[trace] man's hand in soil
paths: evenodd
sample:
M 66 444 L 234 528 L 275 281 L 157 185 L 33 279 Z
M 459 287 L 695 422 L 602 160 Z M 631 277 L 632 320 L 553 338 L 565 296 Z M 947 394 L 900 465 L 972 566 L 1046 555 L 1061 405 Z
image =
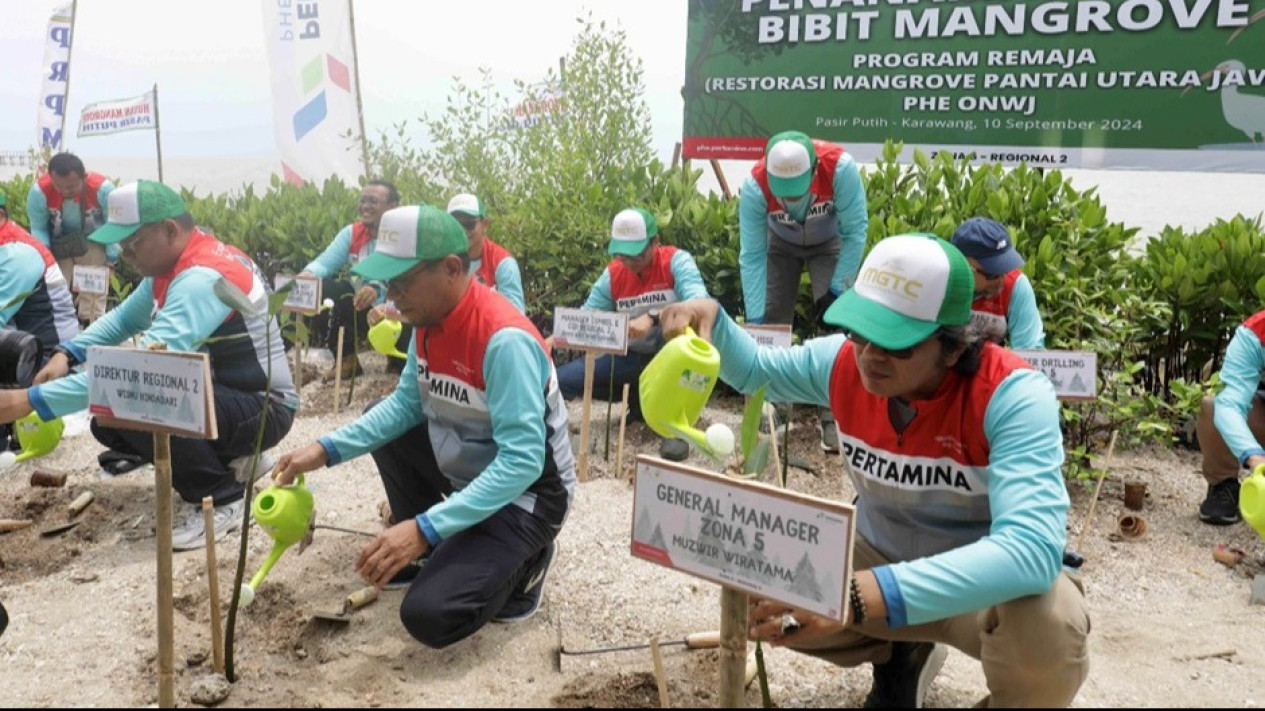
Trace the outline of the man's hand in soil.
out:
M 363 550 L 356 563 L 357 571 L 365 581 L 380 590 L 403 567 L 426 553 L 429 546 L 415 519 L 410 519 L 394 525 L 379 535 Z
M 325 466 L 328 462 L 328 455 L 324 447 L 318 442 L 314 442 L 300 449 L 287 453 L 280 458 L 274 469 L 273 475 L 274 485 L 283 486 L 291 484 L 297 475 Z
M 363 311 L 374 305 L 378 297 L 378 292 L 374 287 L 367 285 L 363 285 L 356 293 L 353 301 L 353 305 L 356 311 Z

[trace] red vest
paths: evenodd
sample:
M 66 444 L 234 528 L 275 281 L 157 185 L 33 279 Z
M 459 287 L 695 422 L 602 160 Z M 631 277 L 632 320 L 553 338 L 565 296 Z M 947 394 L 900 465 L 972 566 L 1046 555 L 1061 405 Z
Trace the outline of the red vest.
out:
M 1263 345 L 1265 345 L 1265 309 L 1251 316 L 1244 322 L 1243 326 L 1257 335 Z
M 193 267 L 202 266 L 210 268 L 221 274 L 245 294 L 250 296 L 254 287 L 254 273 L 251 267 L 252 262 L 248 256 L 238 248 L 223 243 L 214 237 L 196 229 L 191 234 L 189 242 L 176 264 L 169 272 L 153 278 L 153 291 L 156 308 L 161 309 L 172 281 L 184 271 Z
M 1022 269 L 1015 269 L 1005 275 L 1001 290 L 995 295 L 975 300 L 972 305 L 971 325 L 981 337 L 999 344 L 1004 344 L 1008 332 L 1007 320 L 1011 299 L 1015 285 L 1022 274 Z
M 500 263 L 511 256 L 508 250 L 485 237 L 483 241 L 483 248 L 479 267 L 474 275 L 479 282 L 496 290 L 496 272 Z
M 834 177 L 838 162 L 844 151 L 842 146 L 830 142 L 814 139 L 813 144 L 817 154 L 816 168 L 809 191 L 814 195 L 814 204 L 821 202 L 834 202 Z M 767 204 L 772 212 L 779 200 L 770 192 L 765 158 L 761 158 L 752 171 L 752 175 L 764 194 Z
M 85 213 L 92 210 L 97 210 L 101 208 L 98 199 L 98 193 L 101 186 L 106 180 L 105 176 L 89 172 L 84 178 L 84 186 L 81 197 L 80 209 Z M 51 174 L 45 174 L 39 178 L 38 185 L 45 197 L 49 211 L 61 211 L 64 199 L 61 193 L 57 191 L 53 185 Z M 76 202 L 80 202 L 77 198 Z
M 30 246 L 38 251 L 44 261 L 46 269 L 56 266 L 56 260 L 46 246 L 36 240 L 19 225 L 11 219 L 6 221 L 5 227 L 0 227 L 0 245 L 16 242 Z
M 354 265 L 364 258 L 368 256 L 368 244 L 374 237 L 369 227 L 360 222 L 355 222 L 352 227 L 352 240 L 348 258 L 348 263 Z
M 619 259 L 613 260 L 609 265 L 611 295 L 616 305 L 616 312 L 629 312 L 631 316 L 637 316 L 653 308 L 678 301 L 671 264 L 677 248 L 659 245 L 656 249 L 651 263 L 639 274 L 632 271 Z
M 986 493 L 986 471 L 989 460 L 989 446 L 984 433 L 984 414 L 997 387 L 1012 372 L 1033 367 L 1012 352 L 989 342 L 983 347 L 979 372 L 967 378 L 951 370 L 932 398 L 912 403 L 917 415 L 902 433 L 897 433 L 888 413 L 888 399 L 871 394 L 863 386 L 852 342 L 847 342 L 836 360 L 831 378 L 830 403 L 840 432 L 843 455 L 854 475 L 870 489 L 892 491 L 891 498 L 900 498 L 901 492 L 945 490 L 972 495 Z

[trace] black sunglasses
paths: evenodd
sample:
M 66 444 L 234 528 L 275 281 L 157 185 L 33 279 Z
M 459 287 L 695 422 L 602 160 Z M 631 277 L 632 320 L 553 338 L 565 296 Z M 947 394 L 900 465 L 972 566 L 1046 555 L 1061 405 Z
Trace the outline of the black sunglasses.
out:
M 891 358 L 899 360 L 908 360 L 912 358 L 915 350 L 922 342 L 936 336 L 938 331 L 932 334 L 928 338 L 912 346 L 895 350 L 884 348 L 861 336 L 851 331 L 845 330 L 844 333 L 850 341 L 854 344 L 854 348 L 858 351 L 862 349 L 875 348 Z

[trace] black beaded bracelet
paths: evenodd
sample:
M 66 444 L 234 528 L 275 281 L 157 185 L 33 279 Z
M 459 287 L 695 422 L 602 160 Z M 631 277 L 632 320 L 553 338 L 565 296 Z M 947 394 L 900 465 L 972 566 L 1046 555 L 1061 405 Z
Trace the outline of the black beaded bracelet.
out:
M 852 624 L 857 625 L 865 623 L 867 615 L 865 604 L 860 592 L 857 580 L 854 576 L 850 583 L 850 588 L 849 599 L 852 610 Z

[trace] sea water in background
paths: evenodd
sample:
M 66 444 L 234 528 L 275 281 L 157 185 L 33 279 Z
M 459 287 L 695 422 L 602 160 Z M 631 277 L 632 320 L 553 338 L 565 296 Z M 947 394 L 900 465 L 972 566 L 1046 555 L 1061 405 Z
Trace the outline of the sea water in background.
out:
M 1077 189 L 1084 190 L 1095 186 L 1108 212 L 1108 219 L 1140 228 L 1139 240 L 1159 234 L 1167 224 L 1190 231 L 1201 229 L 1219 218 L 1227 219 L 1237 214 L 1254 217 L 1265 212 L 1265 175 L 1229 173 L 1198 173 L 1065 170 Z M 221 192 L 240 193 L 246 184 L 254 184 L 257 192 L 266 190 L 272 173 L 280 167 L 277 159 L 267 154 L 188 159 L 172 156 L 165 158 L 164 176 L 169 185 L 192 188 L 198 196 Z M 127 182 L 138 178 L 157 179 L 153 158 L 118 158 L 85 156 L 87 168 Z M 720 161 L 731 191 L 737 194 L 752 165 L 751 161 Z M 700 181 L 700 191 L 719 191 L 719 184 L 711 170 L 706 169 Z M 6 179 L 20 171 L 4 165 L 0 170 L 0 179 Z M 705 163 L 697 160 L 694 165 L 705 167 Z

